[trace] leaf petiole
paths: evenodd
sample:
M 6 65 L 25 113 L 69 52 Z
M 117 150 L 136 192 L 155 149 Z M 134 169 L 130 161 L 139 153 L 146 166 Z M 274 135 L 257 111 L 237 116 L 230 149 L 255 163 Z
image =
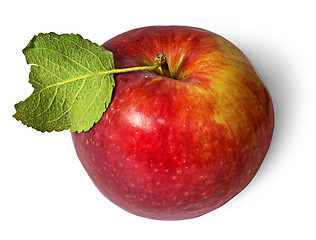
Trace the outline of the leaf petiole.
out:
M 85 77 L 84 78 L 96 76 L 101 75 L 107 75 L 121 73 L 125 73 L 134 71 L 149 70 L 154 70 L 162 66 L 166 61 L 166 59 L 161 59 L 162 57 L 158 54 L 162 54 L 163 53 L 158 53 L 155 59 L 156 63 L 155 65 L 151 66 L 129 67 L 131 68 L 116 69 L 108 70 L 109 71 L 96 72 L 85 76 L 80 77 L 82 78 Z
M 135 71 L 144 70 L 154 70 L 160 66 L 162 64 L 156 63 L 155 65 L 151 66 L 132 67 L 128 68 L 120 69 L 115 69 L 103 72 L 97 73 L 95 74 L 100 75 L 106 75 L 110 74 L 123 73 Z
M 113 69 L 108 71 L 102 72 L 94 73 L 88 76 L 102 75 L 106 75 L 119 73 L 123 73 L 135 71 L 146 70 L 154 70 L 160 67 L 162 67 L 166 65 L 167 63 L 167 56 L 162 52 L 161 52 L 156 55 L 155 60 L 156 64 L 152 66 L 147 66 L 133 67 L 121 69 Z M 170 77 L 170 73 L 167 64 L 168 77 Z M 165 73 L 164 69 L 163 67 L 163 70 Z

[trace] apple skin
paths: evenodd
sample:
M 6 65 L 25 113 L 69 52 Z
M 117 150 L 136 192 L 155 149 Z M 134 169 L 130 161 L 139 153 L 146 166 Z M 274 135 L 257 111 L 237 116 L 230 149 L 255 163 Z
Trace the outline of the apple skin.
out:
M 274 123 L 273 105 L 270 95 L 253 67 L 245 55 L 229 41 L 211 32 L 202 29 L 182 26 L 157 26 L 135 29 L 122 34 L 104 43 L 103 47 L 111 51 L 114 56 L 115 68 L 122 68 L 155 64 L 154 59 L 158 52 L 166 53 L 172 78 L 162 76 L 152 71 L 139 71 L 115 75 L 116 86 L 111 104 L 99 122 L 88 132 L 72 133 L 72 137 L 78 157 L 97 188 L 111 201 L 122 208 L 136 215 L 153 219 L 170 220 L 189 219 L 205 214 L 223 205 L 248 185 L 258 170 L 268 150 L 272 138 Z

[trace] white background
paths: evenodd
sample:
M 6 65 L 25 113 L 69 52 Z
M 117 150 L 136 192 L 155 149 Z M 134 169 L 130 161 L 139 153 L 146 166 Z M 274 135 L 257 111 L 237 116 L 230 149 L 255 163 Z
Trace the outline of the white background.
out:
M 2 1 L 0 19 L 1 28 L 0 61 L 1 74 L 0 103 L 1 124 L 0 197 L 0 239 L 6 240 L 69 239 L 135 239 L 139 240 L 188 239 L 316 239 L 316 199 L 315 195 L 316 183 L 316 127 L 316 67 L 315 6 L 312 1 L 267 0 L 263 1 L 242 0 L 210 1 L 125 1 L 47 1 L 12 1 Z M 28 96 L 33 91 L 28 82 L 29 68 L 21 51 L 33 36 L 40 32 L 77 33 L 99 44 L 104 42 L 118 34 L 137 27 L 152 25 L 176 25 L 201 27 L 224 36 L 240 48 L 250 59 L 257 69 L 273 98 L 276 117 L 275 131 L 271 147 L 259 172 L 249 186 L 232 200 L 220 208 L 199 218 L 181 221 L 156 221 L 135 216 L 120 209 L 104 198 L 94 186 L 78 160 L 73 147 L 69 132 L 43 134 L 24 126 L 11 117 L 14 113 L 14 104 Z

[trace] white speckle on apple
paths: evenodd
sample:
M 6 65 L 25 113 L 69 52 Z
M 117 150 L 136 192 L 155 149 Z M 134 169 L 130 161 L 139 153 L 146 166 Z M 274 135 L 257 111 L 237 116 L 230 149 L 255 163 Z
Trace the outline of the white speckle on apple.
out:
M 158 117 L 157 122 L 161 124 L 165 124 L 165 119 L 161 118 L 159 118 Z

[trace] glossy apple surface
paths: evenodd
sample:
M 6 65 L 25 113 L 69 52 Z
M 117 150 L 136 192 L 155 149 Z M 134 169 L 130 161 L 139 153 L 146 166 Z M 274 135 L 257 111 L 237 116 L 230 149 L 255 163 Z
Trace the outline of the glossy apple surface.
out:
M 273 105 L 269 94 L 250 62 L 242 52 L 227 40 L 211 32 L 196 28 L 172 26 L 139 28 L 122 34 L 106 42 L 103 46 L 114 53 L 115 68 L 122 68 L 155 64 L 154 59 L 158 52 L 166 52 L 172 79 L 152 71 L 140 71 L 115 75 L 116 85 L 112 102 L 100 121 L 88 132 L 71 134 L 78 157 L 97 188 L 112 202 L 131 213 L 148 218 L 171 220 L 193 218 L 214 210 L 224 204 L 248 185 L 258 170 L 268 150 L 272 136 L 274 123 Z

